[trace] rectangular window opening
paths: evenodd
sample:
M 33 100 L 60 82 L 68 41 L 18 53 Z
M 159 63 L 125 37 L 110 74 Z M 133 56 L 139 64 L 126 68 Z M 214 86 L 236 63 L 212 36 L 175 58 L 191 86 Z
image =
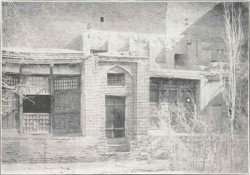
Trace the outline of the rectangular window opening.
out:
M 104 17 L 100 17 L 100 22 L 104 22 Z
M 174 58 L 175 60 L 175 66 L 176 68 L 185 66 L 185 54 L 175 54 Z
M 125 86 L 125 74 L 123 73 L 108 73 L 107 76 L 107 82 L 108 86 Z
M 26 95 L 23 101 L 23 128 L 24 132 L 29 133 L 49 133 L 50 131 L 51 122 L 50 121 L 50 96 L 48 95 Z
M 56 79 L 55 77 L 54 84 L 54 90 L 57 91 L 75 90 L 80 90 L 80 77 L 57 77 Z
M 152 110 L 161 110 L 167 113 L 166 116 L 170 116 L 170 126 L 174 128 L 177 126 L 178 122 L 178 116 L 183 116 L 183 112 L 188 122 L 189 122 L 194 113 L 194 104 L 196 104 L 197 106 L 195 86 L 196 82 L 192 80 L 179 79 L 159 78 L 150 78 L 150 102 L 153 102 L 158 103 L 156 107 L 152 105 Z M 152 123 L 151 127 L 154 128 L 160 125 L 157 123 L 160 121 L 158 116 L 155 116 L 152 112 L 152 117 L 151 115 L 150 119 Z
M 149 98 L 150 102 L 154 102 L 158 103 L 159 101 L 159 80 L 154 78 L 151 78 L 150 81 L 150 85 Z
M 23 102 L 23 113 L 50 113 L 50 96 L 48 95 L 26 95 Z

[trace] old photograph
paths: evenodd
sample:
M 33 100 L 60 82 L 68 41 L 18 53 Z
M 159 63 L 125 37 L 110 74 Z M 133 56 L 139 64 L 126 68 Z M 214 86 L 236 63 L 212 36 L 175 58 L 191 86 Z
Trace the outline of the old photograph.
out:
M 1 174 L 160 174 L 168 174 L 249 173 L 249 116 L 249 50 L 249 1 L 234 2 L 162 1 L 99 1 L 94 2 L 80 1 L 15 1 L 2 0 L 1 5 L 2 11 L 1 58 Z

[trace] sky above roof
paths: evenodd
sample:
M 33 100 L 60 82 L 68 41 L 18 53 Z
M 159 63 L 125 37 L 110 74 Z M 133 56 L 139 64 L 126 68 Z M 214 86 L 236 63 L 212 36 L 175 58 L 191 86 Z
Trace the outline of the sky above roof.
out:
M 131 32 L 165 34 L 170 37 L 176 38 L 186 29 L 210 10 L 217 4 L 214 2 L 131 2 L 115 2 L 103 3 L 97 2 L 93 3 L 73 2 L 14 2 L 16 3 L 6 2 L 3 5 L 3 47 L 38 47 L 63 48 L 75 38 L 85 31 L 87 27 L 92 29 L 120 31 L 125 32 Z M 103 22 L 101 22 L 101 17 L 103 17 Z

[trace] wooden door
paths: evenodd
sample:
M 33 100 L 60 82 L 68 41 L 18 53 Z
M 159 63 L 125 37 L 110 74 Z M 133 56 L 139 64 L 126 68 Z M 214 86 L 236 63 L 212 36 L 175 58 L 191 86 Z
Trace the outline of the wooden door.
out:
M 106 101 L 105 99 L 106 105 L 106 137 L 110 138 L 125 137 L 125 97 L 113 96 L 106 96 Z
M 76 133 L 81 131 L 80 126 L 80 117 L 81 103 L 80 82 L 80 78 L 76 77 L 62 77 L 64 78 L 59 78 L 55 79 L 55 84 L 53 112 L 53 129 L 54 133 Z

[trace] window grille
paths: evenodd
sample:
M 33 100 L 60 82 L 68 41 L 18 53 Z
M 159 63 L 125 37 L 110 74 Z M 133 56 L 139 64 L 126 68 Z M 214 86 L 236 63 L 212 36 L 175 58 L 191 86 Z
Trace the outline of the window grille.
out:
M 161 101 L 166 102 L 173 103 L 177 103 L 177 90 L 175 89 L 176 90 L 172 90 L 168 89 L 170 90 L 162 90 L 161 93 Z
M 49 114 L 45 113 L 44 114 L 40 113 L 24 113 L 23 116 L 24 120 L 23 125 L 24 132 L 49 132 L 50 128 L 50 119 Z
M 50 94 L 49 79 L 49 77 L 45 76 L 26 76 L 25 79 L 25 83 L 22 88 L 22 93 L 24 94 L 28 94 L 41 95 Z
M 170 118 L 170 126 L 175 127 L 178 123 L 178 117 L 180 112 L 184 112 L 184 114 L 188 122 L 189 122 L 193 115 L 194 111 L 194 106 L 196 102 L 195 85 L 195 81 L 191 80 L 177 79 L 172 79 L 164 78 L 166 79 L 156 78 L 151 78 L 150 81 L 150 102 L 157 102 L 159 107 L 157 110 L 161 110 L 167 112 L 165 117 L 169 116 Z M 150 123 L 152 128 L 157 128 L 159 124 L 159 117 L 153 115 L 155 110 L 151 110 L 152 114 L 152 116 L 150 116 Z
M 107 82 L 109 86 L 125 86 L 125 74 L 123 73 L 118 73 L 120 74 L 116 73 L 108 73 L 107 76 Z
M 12 92 L 10 93 L 6 92 L 8 91 L 3 90 L 3 94 L 4 98 L 2 98 L 2 128 L 5 129 L 17 129 L 18 123 L 18 105 L 19 103 L 18 96 Z
M 125 136 L 125 97 L 107 96 L 106 97 L 106 137 L 110 138 L 123 137 Z
M 2 81 L 8 85 L 11 86 L 17 86 L 19 82 L 19 77 L 16 75 L 10 75 L 4 74 L 2 77 Z
M 64 77 L 62 78 L 56 78 L 54 81 L 54 89 L 57 90 L 75 90 L 80 89 L 80 78 L 78 77 Z

